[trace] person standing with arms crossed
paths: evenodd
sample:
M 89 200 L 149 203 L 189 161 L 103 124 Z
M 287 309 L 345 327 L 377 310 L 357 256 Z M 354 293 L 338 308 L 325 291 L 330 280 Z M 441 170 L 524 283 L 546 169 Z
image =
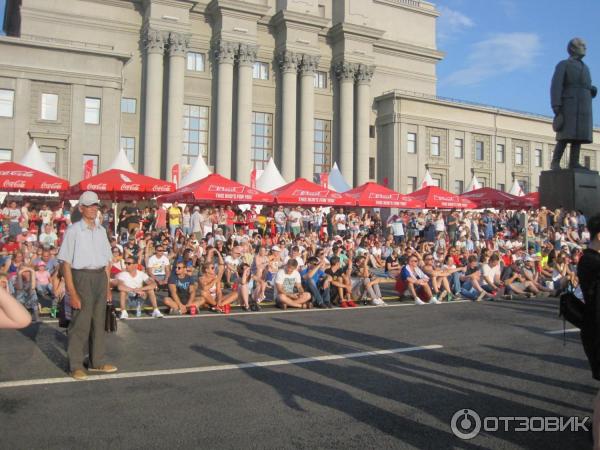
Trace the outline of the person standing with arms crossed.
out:
M 110 271 L 112 254 L 106 231 L 96 220 L 99 204 L 98 196 L 95 192 L 87 191 L 79 197 L 79 210 L 82 216 L 80 221 L 72 224 L 65 232 L 64 239 L 57 257 L 62 263 L 66 289 L 69 295 L 72 309 L 72 317 L 68 330 L 68 345 L 67 350 L 70 374 L 75 380 L 84 380 L 88 377 L 84 369 L 85 346 L 89 341 L 89 372 L 109 373 L 117 371 L 117 367 L 104 363 L 105 351 L 105 319 L 107 298 L 110 292 Z

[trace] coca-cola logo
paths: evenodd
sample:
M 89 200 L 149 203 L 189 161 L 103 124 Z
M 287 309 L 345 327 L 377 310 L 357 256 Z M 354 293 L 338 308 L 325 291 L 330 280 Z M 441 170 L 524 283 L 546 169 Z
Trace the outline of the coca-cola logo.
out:
M 12 170 L 0 170 L 0 176 L 13 176 L 31 178 L 34 176 L 34 172 L 30 171 Z
M 170 185 L 165 185 L 156 185 L 152 186 L 151 191 L 152 192 L 170 192 L 171 190 L 171 189 Z
M 106 183 L 90 183 L 84 188 L 87 190 L 91 190 L 106 191 L 108 188 Z
M 5 180 L 3 183 L 3 187 L 8 188 L 14 188 L 21 189 L 26 187 L 26 182 L 23 180 Z
M 209 192 L 224 193 L 235 193 L 240 194 L 244 193 L 245 188 L 242 186 L 225 186 L 213 185 L 209 185 L 208 190 Z
M 50 183 L 46 182 L 42 182 L 40 185 L 41 190 L 42 189 L 46 189 L 51 190 L 61 189 L 63 185 L 59 182 Z
M 139 191 L 142 189 L 141 188 L 140 184 L 130 184 L 124 183 L 120 185 L 120 190 L 123 191 Z
M 368 199 L 383 200 L 399 200 L 400 196 L 400 194 L 391 194 L 373 193 L 369 193 Z

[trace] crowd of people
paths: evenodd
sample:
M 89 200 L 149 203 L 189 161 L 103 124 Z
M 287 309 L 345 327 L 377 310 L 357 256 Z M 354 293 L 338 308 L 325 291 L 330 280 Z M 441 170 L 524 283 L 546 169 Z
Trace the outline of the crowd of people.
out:
M 120 319 L 127 319 L 132 311 L 138 316 L 145 314 L 145 304 L 150 303 L 153 318 L 165 314 L 196 314 L 202 309 L 228 314 L 235 303 L 245 311 L 258 311 L 265 300 L 273 301 L 280 308 L 351 308 L 362 302 L 378 306 L 385 306 L 382 289 L 386 284 L 401 297 L 408 297 L 418 305 L 463 299 L 478 301 L 486 299 L 558 295 L 568 289 L 578 292 L 577 261 L 590 239 L 585 217 L 581 212 L 542 209 L 531 211 L 404 211 L 388 216 L 379 212 L 354 209 L 309 207 L 251 207 L 243 211 L 233 206 L 209 207 L 173 205 L 141 208 L 133 201 L 122 206 L 114 224 L 113 210 L 106 205 L 99 209 L 97 219 L 108 230 L 112 254 L 110 293 L 120 305 Z M 51 316 L 56 318 L 61 300 L 68 299 L 57 255 L 65 228 L 79 218 L 65 204 L 32 206 L 30 202 L 9 201 L 1 211 L 0 283 L 31 311 L 34 320 L 39 320 L 40 304 L 49 307 Z

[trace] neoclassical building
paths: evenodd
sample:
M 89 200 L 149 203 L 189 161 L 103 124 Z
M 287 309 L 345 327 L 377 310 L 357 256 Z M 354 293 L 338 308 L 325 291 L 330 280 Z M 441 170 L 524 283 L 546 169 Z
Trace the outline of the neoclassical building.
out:
M 554 139 L 549 118 L 436 97 L 436 65 L 445 55 L 436 48 L 436 18 L 440 15 L 433 4 L 419 0 L 126 0 L 8 0 L 3 24 L 6 36 L 0 37 L 0 160 L 18 160 L 35 139 L 47 160 L 61 175 L 75 182 L 82 178 L 84 161 L 93 160 L 95 171 L 106 169 L 121 146 L 136 169 L 151 176 L 170 178 L 173 165 L 179 164 L 183 171 L 200 156 L 218 173 L 248 184 L 252 169 L 262 169 L 272 156 L 288 182 L 300 176 L 311 179 L 337 161 L 346 180 L 355 186 L 373 178 L 405 193 L 416 188 L 428 168 L 441 187 L 460 193 L 474 174 L 487 185 L 507 189 L 515 178 L 528 190 L 537 188 L 539 172 L 548 167 Z M 600 131 L 596 129 L 594 143 L 583 149 L 584 162 L 592 168 L 599 169 Z

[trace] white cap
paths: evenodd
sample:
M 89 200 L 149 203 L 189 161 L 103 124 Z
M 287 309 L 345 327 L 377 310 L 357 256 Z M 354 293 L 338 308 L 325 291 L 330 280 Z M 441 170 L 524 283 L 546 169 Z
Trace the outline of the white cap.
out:
M 100 202 L 98 196 L 95 192 L 91 191 L 84 191 L 86 192 L 82 193 L 79 199 L 79 204 L 85 206 L 98 205 Z
M 280 252 L 281 250 L 281 248 L 279 246 L 275 245 L 271 247 L 272 252 L 273 251 L 277 251 Z

